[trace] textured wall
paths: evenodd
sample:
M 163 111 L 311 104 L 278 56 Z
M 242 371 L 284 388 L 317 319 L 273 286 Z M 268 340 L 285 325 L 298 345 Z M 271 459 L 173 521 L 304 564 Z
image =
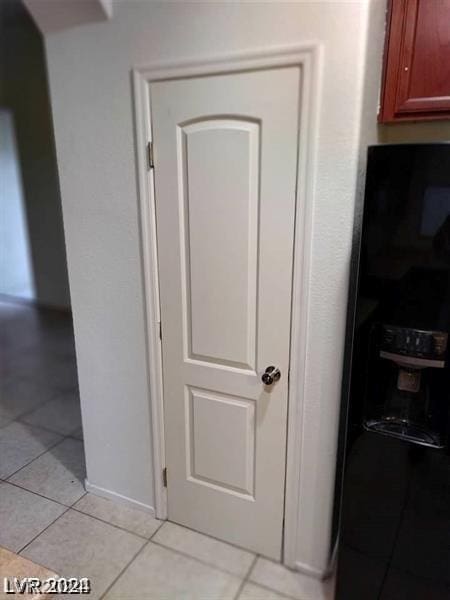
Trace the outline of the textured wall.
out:
M 215 56 L 232 52 L 319 41 L 323 48 L 322 95 L 316 100 L 320 109 L 320 126 L 317 132 L 317 173 L 308 173 L 315 185 L 309 318 L 308 322 L 305 390 L 304 398 L 291 398 L 291 403 L 304 400 L 302 450 L 304 458 L 301 479 L 304 501 L 300 508 L 297 552 L 298 562 L 323 572 L 328 556 L 348 282 L 358 164 L 368 12 L 367 1 L 353 2 L 250 3 L 181 3 L 115 2 L 114 17 L 109 23 L 94 24 L 47 36 L 46 44 L 65 223 L 86 448 L 88 478 L 91 483 L 149 506 L 154 505 L 153 493 L 149 397 L 146 362 L 145 330 L 130 73 L 131 68 L 161 61 Z

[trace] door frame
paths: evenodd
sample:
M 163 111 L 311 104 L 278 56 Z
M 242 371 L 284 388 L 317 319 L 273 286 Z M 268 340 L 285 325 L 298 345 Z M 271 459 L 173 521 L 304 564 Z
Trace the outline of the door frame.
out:
M 283 563 L 291 567 L 311 572 L 307 565 L 300 565 L 296 557 L 298 549 L 298 517 L 303 495 L 309 493 L 301 485 L 302 466 L 315 463 L 314 457 L 306 458 L 307 451 L 302 446 L 303 413 L 305 404 L 304 392 L 306 369 L 307 331 L 308 318 L 316 152 L 319 122 L 322 49 L 318 42 L 286 47 L 276 47 L 269 50 L 240 52 L 214 58 L 159 63 L 132 69 L 132 78 L 141 246 L 141 257 L 144 287 L 149 398 L 151 409 L 151 427 L 153 451 L 153 476 L 156 518 L 167 519 L 167 490 L 164 486 L 163 471 L 165 464 L 164 410 L 163 397 L 162 350 L 160 335 L 160 316 L 154 172 L 149 166 L 147 148 L 152 136 L 149 85 L 154 82 L 200 76 L 241 72 L 263 69 L 296 66 L 300 67 L 302 85 L 300 94 L 295 223 L 293 257 L 293 275 L 291 321 L 290 360 L 288 398 L 284 533 L 283 544 Z

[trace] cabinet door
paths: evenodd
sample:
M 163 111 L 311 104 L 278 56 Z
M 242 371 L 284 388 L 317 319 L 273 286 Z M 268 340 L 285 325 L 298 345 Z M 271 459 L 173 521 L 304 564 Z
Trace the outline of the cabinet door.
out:
M 450 0 L 391 0 L 389 10 L 382 101 L 379 122 L 450 118 Z

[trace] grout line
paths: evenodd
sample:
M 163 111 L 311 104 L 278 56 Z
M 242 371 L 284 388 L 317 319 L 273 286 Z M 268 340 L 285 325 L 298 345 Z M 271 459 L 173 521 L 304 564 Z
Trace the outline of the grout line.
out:
M 89 493 L 87 491 L 70 506 L 32 491 L 12 482 L 6 481 L 4 482 L 62 506 L 65 510 L 20 549 L 16 554 L 20 554 L 59 519 L 70 510 L 91 518 L 129 534 L 136 536 L 144 542 L 143 545 L 124 567 L 98 599 L 102 600 L 108 592 L 136 558 L 150 543 L 195 561 L 203 565 L 236 578 L 241 578 L 241 581 L 235 596 L 233 600 L 238 600 L 246 583 L 250 582 L 250 576 L 260 555 L 255 555 L 244 577 L 242 578 L 237 574 L 207 562 L 192 555 L 166 545 L 153 539 L 167 521 L 161 521 L 157 528 L 148 539 L 146 537 L 90 514 L 83 512 L 73 506 L 80 500 Z M 295 600 L 293 597 L 258 582 L 252 582 L 256 585 L 271 592 L 276 593 L 288 600 Z M 55 569 L 47 564 L 41 564 L 50 570 L 55 571 Z
M 157 528 L 152 534 L 145 542 L 142 546 L 118 574 L 104 592 L 100 595 L 99 600 L 102 600 L 123 574 L 134 561 L 143 550 L 149 545 L 151 540 L 156 534 L 165 522 L 166 521 L 162 521 Z
M 17 415 L 5 424 L 1 425 L 0 429 L 2 429 L 14 423 L 18 422 L 25 425 L 29 425 L 29 424 L 22 421 L 21 420 L 22 418 L 27 416 L 36 410 L 40 408 L 48 402 L 48 400 L 44 400 L 44 401 L 37 404 L 33 407 Z
M 187 530 L 203 536 L 211 539 L 241 551 L 246 552 L 249 554 L 255 555 L 255 552 L 247 549 L 232 542 L 225 541 L 208 533 L 199 532 L 199 531 L 191 527 L 176 522 L 169 519 L 166 519 L 167 522 Z
M 69 437 L 72 438 L 74 433 L 78 431 L 79 427 L 75 429 L 69 433 L 62 432 L 55 429 L 50 428 L 40 424 L 36 425 L 22 420 L 22 418 L 27 416 L 28 412 L 27 414 L 21 415 L 14 421 L 20 423 L 20 424 L 42 430 L 49 433 L 57 434 L 65 438 Z M 79 441 L 83 441 L 77 438 L 73 438 Z
M 84 438 L 79 438 L 74 435 L 75 431 L 77 431 L 79 430 L 74 430 L 74 432 L 71 433 L 66 436 L 68 438 L 76 440 L 82 443 L 83 445 L 83 451 L 84 449 Z
M 39 410 L 49 403 L 57 400 L 60 395 L 67 393 L 67 391 L 60 390 L 55 392 L 55 396 L 52 395 L 48 398 L 37 404 L 33 407 L 18 415 L 9 421 L 2 425 L 0 425 L 0 430 L 14 423 L 19 423 L 23 425 L 33 427 L 51 433 L 73 438 L 83 442 L 85 441 L 74 436 L 74 435 L 82 426 L 82 424 L 70 431 L 70 433 L 64 433 L 55 429 L 53 429 L 44 425 L 36 425 L 23 420 L 27 417 L 38 410 Z M 79 405 L 80 403 L 79 392 L 77 388 L 77 398 Z M 60 402 L 64 404 L 64 401 Z
M 15 471 L 9 475 L 5 481 L 9 481 L 9 479 L 15 475 L 20 471 L 42 456 L 46 453 L 54 448 L 65 440 L 67 436 L 62 436 L 59 440 L 52 444 L 48 447 L 45 450 Z M 60 436 L 63 434 L 59 434 Z M 51 432 L 54 433 L 56 432 Z
M 80 401 L 79 386 L 75 388 L 58 388 L 51 390 L 45 400 L 43 400 L 31 408 L 18 415 L 5 425 L 0 426 L 0 429 L 14 422 L 20 422 L 24 424 L 29 424 L 22 421 L 22 418 L 26 417 L 44 406 L 50 402 L 58 399 L 62 395 L 68 393 L 74 389 L 77 395 L 78 401 Z M 38 387 L 43 387 L 43 381 L 35 377 L 28 377 L 23 375 L 18 377 L 18 379 L 32 384 Z M 47 431 L 56 432 L 53 430 L 41 427 Z
M 86 496 L 88 492 L 87 491 L 83 491 L 85 492 L 71 504 L 70 507 L 71 508 L 73 509 L 74 505 L 79 501 Z M 83 483 L 83 489 L 85 489 Z
M 254 585 L 262 588 L 268 591 L 275 593 L 280 596 L 289 600 L 300 600 L 297 596 L 297 598 L 275 588 L 270 587 L 267 585 L 258 581 L 252 580 L 250 577 L 255 565 L 258 558 L 265 558 L 265 560 L 269 560 L 274 563 L 279 565 L 288 571 L 288 567 L 279 562 L 257 555 L 256 560 L 252 564 L 245 579 L 244 583 L 250 583 Z M 292 572 L 305 576 L 303 577 L 309 578 L 310 576 L 303 574 L 298 571 L 294 571 Z M 233 600 L 238 600 L 239 596 L 238 596 Z M 305 596 L 302 600 L 308 600 Z
M 135 536 L 146 541 L 146 542 L 152 539 L 143 535 L 117 525 L 106 520 L 85 512 L 78 509 L 73 505 L 69 508 L 73 511 L 88 517 L 90 517 L 98 521 L 110 526 L 127 533 Z M 88 493 L 86 493 L 73 504 L 75 504 L 84 497 Z M 158 528 L 159 529 L 160 525 Z
M 7 427 L 18 420 L 18 417 L 15 418 L 0 425 L 0 430 L 1 430 Z
M 36 535 L 20 549 L 16 554 L 20 554 L 32 543 L 41 535 L 52 525 L 65 514 L 71 509 L 69 507 L 65 507 L 66 509 L 59 515 L 41 531 Z M 45 566 L 55 572 L 55 568 L 54 570 L 53 567 L 49 567 L 48 565 L 43 565 L 41 566 Z
M 148 539 L 134 534 L 143 541 L 143 545 L 140 548 L 115 578 L 99 598 L 101 600 L 104 596 L 120 577 L 123 573 L 137 557 L 149 543 L 151 538 Z M 20 554 L 59 519 L 72 509 L 81 514 L 85 514 L 70 507 L 66 507 L 65 511 L 50 523 L 40 532 L 35 536 L 16 553 Z M 125 532 L 132 533 L 119 527 L 96 518 L 97 517 L 91 517 L 93 518 Z M 58 571 L 48 564 L 44 564 L 39 560 L 40 565 L 54 572 Z M 151 536 L 155 535 L 164 522 L 162 522 Z M 92 515 L 84 515 L 89 517 Z
M 157 528 L 148 539 L 148 541 L 152 541 L 154 536 L 155 536 L 164 524 L 167 521 L 161 521 L 158 527 Z
M 150 540 L 154 545 L 158 546 L 187 558 L 194 560 L 199 563 L 222 573 L 224 573 L 235 578 L 242 579 L 242 576 L 237 574 L 218 566 L 208 562 L 193 555 L 180 550 L 170 546 L 168 546 L 161 542 L 150 539 Z
M 72 507 L 70 506 L 72 505 L 65 504 L 62 502 L 53 498 L 44 495 L 40 493 L 25 487 L 22 485 L 15 482 L 14 482 L 6 480 L 3 482 L 6 483 L 10 485 L 32 494 L 59 505 L 67 509 Z M 79 500 L 77 498 L 77 500 L 75 502 Z
M 257 561 L 260 556 L 259 554 L 255 554 L 255 558 L 254 559 L 250 565 L 244 578 L 245 580 L 249 580 L 251 574 Z
M 113 580 L 107 587 L 104 592 L 100 595 L 99 600 L 103 600 L 107 594 L 124 573 L 130 566 L 139 555 L 149 544 L 151 540 L 147 540 L 137 552 L 133 556 L 127 563 Z M 93 588 L 93 583 L 91 583 L 91 584 Z
M 77 431 L 82 427 L 82 424 L 72 430 L 69 434 L 61 432 L 55 429 L 50 428 L 40 424 L 38 425 L 31 424 L 23 420 L 25 418 L 31 414 L 41 409 L 51 402 L 57 401 L 59 397 L 70 393 L 70 391 L 62 389 L 54 392 L 55 396 L 52 395 L 32 408 L 16 416 L 13 421 L 17 421 L 23 424 L 38 428 L 54 433 L 58 433 L 66 436 L 71 435 Z M 79 389 L 75 390 L 76 394 L 76 399 L 80 406 L 80 400 Z M 63 405 L 71 401 L 60 400 L 60 403 Z
M 117 525 L 106 520 L 80 510 L 75 507 L 76 503 L 89 493 L 85 492 L 70 505 L 65 504 L 59 501 L 27 488 L 22 485 L 9 481 L 0 479 L 0 482 L 6 483 L 27 492 L 59 505 L 66 509 L 63 514 L 69 509 L 82 515 L 87 516 L 110 526 L 140 538 L 148 542 L 151 539 L 143 535 Z M 156 531 L 151 535 L 153 536 L 159 529 L 163 525 L 159 525 Z
M 284 598 L 286 598 L 286 600 L 312 600 L 305 597 L 300 598 L 288 595 L 285 593 L 273 588 L 268 587 L 266 584 L 264 584 L 250 580 L 248 580 L 248 583 L 263 588 L 263 589 L 278 595 Z M 234 599 L 238 600 L 238 598 Z
M 53 397 L 47 397 L 47 398 L 38 404 L 28 410 L 27 410 L 22 413 L 21 413 L 14 418 L 13 421 L 18 421 L 24 424 L 28 425 L 28 423 L 22 421 L 22 418 L 29 416 L 31 414 L 44 406 L 49 402 L 52 401 Z M 32 380 L 31 379 L 32 383 L 36 384 L 36 381 Z
M 74 506 L 89 493 L 86 491 L 70 505 L 57 500 L 25 487 L 22 485 L 12 481 L 4 480 L 0 478 L 0 482 L 6 483 L 27 492 L 59 505 L 66 509 L 70 509 L 78 513 L 92 518 L 117 529 L 136 536 L 148 542 L 157 532 L 166 521 L 162 521 L 158 527 L 149 538 L 145 536 L 115 524 L 111 522 L 81 510 Z M 63 515 L 67 510 L 62 513 Z
M 247 571 L 246 575 L 244 576 L 233 600 L 237 600 L 240 596 L 243 589 L 246 583 L 248 582 L 250 574 L 252 571 L 258 559 L 258 555 L 255 555 L 255 556 Z

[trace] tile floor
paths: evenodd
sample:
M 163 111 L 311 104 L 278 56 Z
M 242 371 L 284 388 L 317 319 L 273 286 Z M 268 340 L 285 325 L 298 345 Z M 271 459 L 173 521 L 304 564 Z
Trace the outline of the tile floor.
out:
M 109 599 L 258 600 L 332 600 L 332 581 L 321 582 L 291 571 L 272 561 L 169 522 L 162 522 L 141 511 L 84 492 L 84 459 L 73 338 L 70 319 L 67 315 L 37 311 L 25 306 L 0 303 L 0 347 L 1 351 L 0 400 L 0 545 L 60 576 L 90 577 L 92 586 L 91 599 Z M 0 578 L 5 567 L 0 556 Z

